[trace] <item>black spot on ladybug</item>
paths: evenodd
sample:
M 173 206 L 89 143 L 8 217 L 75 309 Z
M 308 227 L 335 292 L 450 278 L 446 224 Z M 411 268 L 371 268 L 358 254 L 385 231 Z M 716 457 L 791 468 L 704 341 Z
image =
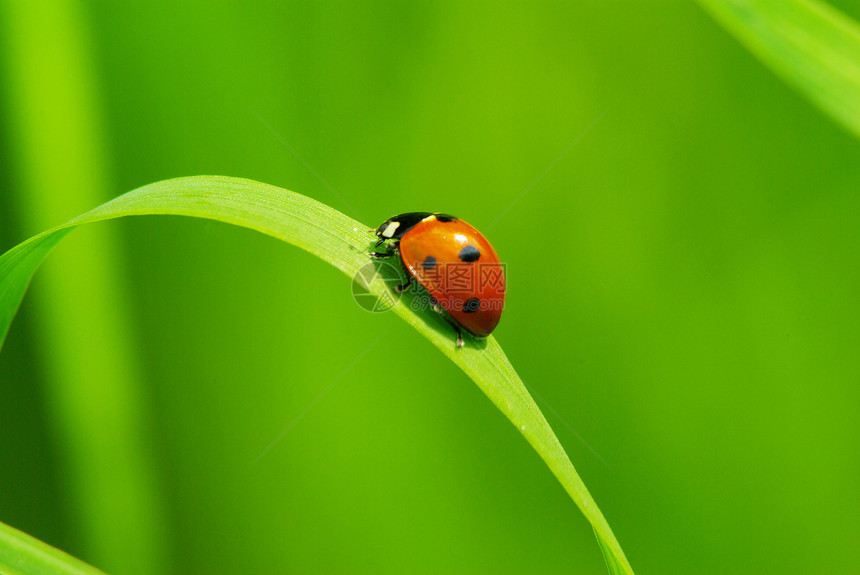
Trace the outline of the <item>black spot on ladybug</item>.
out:
M 437 261 L 435 257 L 431 256 L 427 256 L 422 264 L 423 270 L 431 270 L 437 265 Z
M 473 262 L 478 260 L 481 255 L 479 250 L 473 246 L 470 245 L 463 248 L 459 253 L 459 259 L 464 262 Z
M 440 213 L 441 214 L 435 214 L 437 221 L 445 223 L 452 222 L 457 220 L 457 218 L 453 216 L 448 214 L 444 214 Z
M 463 311 L 467 313 L 472 313 L 478 311 L 480 304 L 480 300 L 477 298 L 471 298 L 465 302 L 463 306 Z

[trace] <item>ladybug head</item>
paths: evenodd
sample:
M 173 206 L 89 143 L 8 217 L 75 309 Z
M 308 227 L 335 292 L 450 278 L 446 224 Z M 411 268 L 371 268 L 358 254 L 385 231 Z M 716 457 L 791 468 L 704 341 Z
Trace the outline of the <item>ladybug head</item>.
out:
M 411 212 L 398 215 L 388 219 L 379 226 L 375 233 L 382 241 L 390 239 L 399 239 L 408 231 L 423 220 L 433 214 L 429 212 Z

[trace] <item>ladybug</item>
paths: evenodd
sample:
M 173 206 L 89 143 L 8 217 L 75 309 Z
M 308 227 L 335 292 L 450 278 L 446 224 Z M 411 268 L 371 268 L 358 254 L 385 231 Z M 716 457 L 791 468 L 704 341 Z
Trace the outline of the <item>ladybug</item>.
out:
M 387 242 L 386 251 L 370 253 L 375 258 L 398 256 L 407 273 L 407 282 L 395 289 L 400 292 L 408 290 L 414 280 L 430 294 L 434 310 L 442 314 L 457 332 L 457 348 L 464 347 L 461 328 L 479 338 L 487 337 L 498 324 L 503 310 L 506 291 L 505 269 L 493 247 L 479 231 L 464 221 L 448 214 L 425 212 L 411 212 L 395 216 L 382 223 L 375 231 L 378 247 Z

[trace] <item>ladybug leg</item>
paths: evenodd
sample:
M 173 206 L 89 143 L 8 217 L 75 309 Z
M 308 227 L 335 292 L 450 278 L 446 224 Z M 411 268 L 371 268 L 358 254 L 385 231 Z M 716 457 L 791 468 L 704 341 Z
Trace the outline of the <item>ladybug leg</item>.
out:
M 396 292 L 401 293 L 407 290 L 411 287 L 413 280 L 414 279 L 412 275 L 407 274 L 407 280 L 405 284 L 399 285 L 394 288 Z
M 370 255 L 372 258 L 381 259 L 387 258 L 392 256 L 394 252 L 387 251 L 385 252 L 371 252 Z
M 462 332 L 460 327 L 444 310 L 439 304 L 438 302 L 434 302 L 432 309 L 435 312 L 440 314 L 451 326 L 457 334 L 456 346 L 458 349 L 463 348 L 465 344 L 462 336 Z
M 455 344 L 457 349 L 463 348 L 465 344 L 463 339 L 462 334 L 461 328 L 445 316 L 449 324 L 453 327 L 457 334 L 457 338 Z
M 374 258 L 381 259 L 387 258 L 392 256 L 396 254 L 397 252 L 399 242 L 392 242 L 387 245 L 384 252 L 371 252 L 370 256 Z M 386 240 L 385 237 L 376 244 L 378 247 L 382 242 Z

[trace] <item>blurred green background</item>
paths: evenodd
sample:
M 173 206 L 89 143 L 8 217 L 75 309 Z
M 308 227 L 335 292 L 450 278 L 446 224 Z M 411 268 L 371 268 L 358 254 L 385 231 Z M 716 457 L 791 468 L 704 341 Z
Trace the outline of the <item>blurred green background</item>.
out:
M 639 573 L 854 573 L 860 560 L 860 354 L 860 198 L 860 148 L 857 141 L 781 82 L 692 2 L 593 2 L 341 3 L 46 2 L 29 5 L 30 29 L 1 24 L 0 249 L 132 188 L 177 175 L 220 174 L 257 179 L 311 196 L 371 226 L 405 210 L 454 212 L 484 231 L 509 267 L 509 304 L 495 335 L 541 406 Z M 131 350 L 121 372 L 143 422 L 141 457 L 154 463 L 152 512 L 165 571 L 201 573 L 606 572 L 591 529 L 537 455 L 464 374 L 393 314 L 369 315 L 351 300 L 349 279 L 304 252 L 252 232 L 212 222 L 149 216 L 83 228 L 67 238 L 37 276 L 0 356 L 0 519 L 113 573 L 131 573 L 148 562 L 134 555 L 134 534 L 114 533 L 122 544 L 108 557 L 81 526 L 80 478 L 74 480 L 54 380 L 75 369 L 75 358 L 56 358 L 68 344 L 110 356 L 118 334 Z M 59 292 L 84 315 L 99 305 L 92 273 L 69 273 L 86 265 L 93 243 L 116 255 L 106 274 L 116 290 L 109 336 L 51 314 Z M 48 81 L 34 101 L 21 82 L 55 59 L 61 72 L 70 53 L 83 69 L 68 72 L 80 103 Z M 43 122 L 40 135 L 53 146 L 41 156 L 27 153 L 25 113 L 38 118 L 65 107 L 87 110 L 84 123 Z M 30 192 L 34 176 L 58 181 L 41 200 Z M 832 3 L 858 19 L 860 0 Z M 0 12 L 7 24 L 22 18 L 9 1 Z M 111 386 L 83 365 L 74 376 Z M 23 68 L 20 49 L 43 63 Z

